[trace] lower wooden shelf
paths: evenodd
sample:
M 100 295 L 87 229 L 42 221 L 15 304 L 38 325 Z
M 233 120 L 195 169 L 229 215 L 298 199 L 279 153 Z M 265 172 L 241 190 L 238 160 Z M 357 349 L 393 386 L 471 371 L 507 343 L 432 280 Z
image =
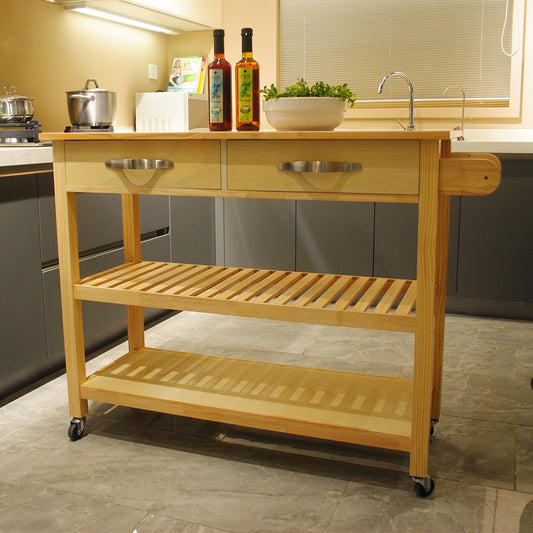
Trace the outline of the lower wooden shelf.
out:
M 411 379 L 379 376 L 310 368 L 146 348 L 129 353 L 91 376 L 80 386 L 83 398 L 131 407 L 220 422 L 319 438 L 406 451 L 410 451 L 413 386 Z
M 409 332 L 414 332 L 416 320 L 415 312 L 417 288 L 417 281 L 397 279 L 229 267 L 141 261 L 122 265 L 80 280 L 74 287 L 74 298 L 129 305 L 179 310 L 190 310 L 224 314 L 330 325 Z

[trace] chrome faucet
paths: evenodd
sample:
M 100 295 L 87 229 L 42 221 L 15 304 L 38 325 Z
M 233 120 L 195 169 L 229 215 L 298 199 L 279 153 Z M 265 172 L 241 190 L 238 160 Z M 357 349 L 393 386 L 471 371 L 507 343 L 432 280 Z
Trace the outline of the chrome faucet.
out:
M 384 84 L 388 78 L 395 76 L 399 76 L 403 77 L 406 81 L 408 85 L 409 91 L 409 124 L 407 127 L 401 122 L 397 119 L 397 122 L 401 125 L 404 130 L 408 131 L 412 131 L 415 129 L 414 120 L 414 95 L 413 86 L 411 81 L 408 76 L 401 72 L 392 72 L 383 77 L 378 88 L 378 94 L 381 94 Z
M 462 112 L 461 125 L 453 129 L 458 130 L 462 133 L 461 134 L 457 139 L 459 141 L 464 141 L 464 126 L 465 104 L 465 92 L 461 87 L 457 86 L 449 86 L 444 89 L 442 95 L 446 95 L 449 89 L 455 89 L 459 90 L 462 94 Z

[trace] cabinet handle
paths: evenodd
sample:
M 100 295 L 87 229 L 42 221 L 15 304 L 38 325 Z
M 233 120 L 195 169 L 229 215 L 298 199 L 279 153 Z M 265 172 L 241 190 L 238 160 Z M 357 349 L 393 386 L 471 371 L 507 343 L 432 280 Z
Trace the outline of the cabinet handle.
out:
M 105 161 L 105 167 L 112 168 L 134 170 L 139 169 L 143 170 L 148 169 L 169 169 L 174 168 L 174 162 L 170 160 L 152 159 L 114 159 Z
M 277 169 L 281 171 L 288 171 L 314 173 L 353 172 L 362 170 L 362 166 L 360 163 L 352 162 L 320 161 L 285 161 L 277 163 Z

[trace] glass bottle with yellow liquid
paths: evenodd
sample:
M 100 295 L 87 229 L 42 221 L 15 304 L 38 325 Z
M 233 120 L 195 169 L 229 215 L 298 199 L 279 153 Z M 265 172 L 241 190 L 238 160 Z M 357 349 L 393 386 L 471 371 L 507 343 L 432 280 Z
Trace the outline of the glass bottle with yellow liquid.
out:
M 236 129 L 239 131 L 255 131 L 259 130 L 260 124 L 259 82 L 259 64 L 253 59 L 252 52 L 252 38 L 253 32 L 252 28 L 242 28 L 241 32 L 242 40 L 242 59 L 235 65 L 236 79 Z

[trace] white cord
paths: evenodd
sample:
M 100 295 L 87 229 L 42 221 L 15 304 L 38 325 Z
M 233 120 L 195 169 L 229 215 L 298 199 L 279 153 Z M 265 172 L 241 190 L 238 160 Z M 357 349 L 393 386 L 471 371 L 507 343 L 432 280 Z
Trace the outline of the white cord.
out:
M 518 29 L 518 39 L 519 39 L 517 48 L 513 51 L 509 52 L 506 51 L 504 45 L 504 36 L 506 29 L 508 20 L 508 16 L 509 0 L 506 0 L 506 4 L 505 17 L 502 29 L 500 41 L 501 49 L 504 55 L 511 57 L 517 54 L 520 49 L 520 35 Z M 516 11 L 516 7 L 513 0 L 513 15 Z

